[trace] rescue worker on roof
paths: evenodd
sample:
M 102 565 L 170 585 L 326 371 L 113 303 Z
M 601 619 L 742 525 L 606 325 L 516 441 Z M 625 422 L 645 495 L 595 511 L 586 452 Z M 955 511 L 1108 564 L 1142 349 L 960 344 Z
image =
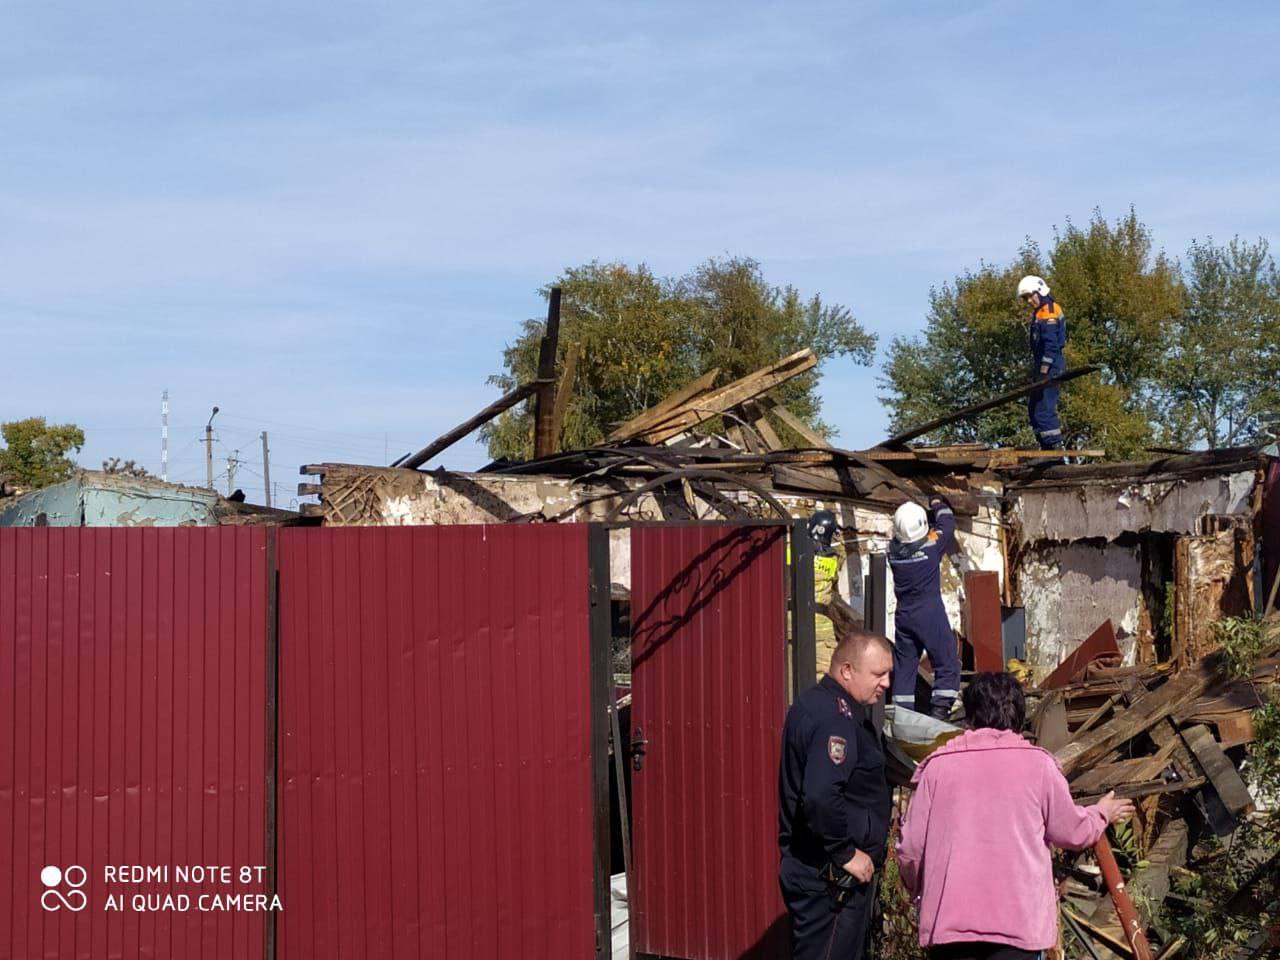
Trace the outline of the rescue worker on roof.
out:
M 883 746 L 870 709 L 889 687 L 893 658 L 886 638 L 860 629 L 845 631 L 832 655 L 829 671 L 817 685 L 799 695 L 785 719 L 779 774 L 779 882 L 790 917 L 793 960 L 859 960 L 864 957 L 876 887 L 872 881 L 884 862 L 892 800 L 886 776 Z
M 1018 294 L 1032 309 L 1030 324 L 1030 342 L 1034 380 L 1064 374 L 1066 367 L 1063 353 L 1066 342 L 1066 323 L 1062 309 L 1055 301 L 1046 282 L 1041 277 L 1029 275 L 1022 278 L 1017 287 Z M 1028 395 L 1028 406 L 1031 425 L 1041 448 L 1045 450 L 1060 450 L 1064 448 L 1061 426 L 1057 410 L 1060 385 L 1055 382 L 1039 388 Z
M 892 697 L 894 706 L 914 710 L 916 679 L 921 653 L 928 653 L 934 677 L 929 714 L 945 720 L 959 691 L 960 667 L 955 638 L 941 596 L 940 564 L 955 538 L 955 521 L 952 509 L 944 497 L 931 497 L 929 511 L 914 502 L 903 503 L 895 512 L 893 538 L 890 544 L 888 562 L 892 573 L 896 601 Z

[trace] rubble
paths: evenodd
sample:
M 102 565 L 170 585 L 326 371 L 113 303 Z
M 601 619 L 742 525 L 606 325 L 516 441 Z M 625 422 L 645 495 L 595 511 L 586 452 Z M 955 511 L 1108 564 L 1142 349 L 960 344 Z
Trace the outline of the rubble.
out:
M 1135 895 L 1144 917 L 1143 930 L 1171 891 L 1171 875 L 1187 866 L 1198 836 L 1231 832 L 1255 810 L 1256 800 L 1241 768 L 1254 737 L 1252 712 L 1263 704 L 1262 689 L 1280 679 L 1280 622 L 1270 622 L 1272 645 L 1247 677 L 1232 678 L 1224 672 L 1225 653 L 1215 650 L 1180 671 L 1144 665 L 1116 668 L 1103 660 L 1081 665 L 1069 683 L 1028 692 L 1032 708 L 1028 735 L 1056 754 L 1078 803 L 1090 804 L 1109 791 L 1138 800 L 1138 815 L 1129 837 L 1142 856 L 1132 867 L 1127 886 Z M 1059 885 L 1066 898 L 1064 917 L 1068 931 L 1085 940 L 1094 955 L 1139 956 L 1139 946 L 1121 921 L 1112 898 L 1091 872 L 1078 869 L 1098 854 L 1062 858 Z M 1161 956 L 1168 956 L 1176 944 L 1168 942 Z
M 943 598 L 956 634 L 965 636 L 966 576 L 976 571 L 996 574 L 1002 607 L 1025 614 L 1026 661 L 1039 678 L 1051 672 L 1104 620 L 1114 624 L 1116 646 L 1127 665 L 1171 658 L 1190 663 L 1208 648 L 1205 631 L 1215 619 L 1252 609 L 1259 599 L 1254 568 L 1263 507 L 1270 460 L 1255 448 L 1168 455 L 1150 462 L 1042 464 L 1043 452 L 962 444 L 942 447 L 909 442 L 919 431 L 907 431 L 870 450 L 840 450 L 773 399 L 771 390 L 813 367 L 813 353 L 803 350 L 722 387 L 713 369 L 614 429 L 605 443 L 590 449 L 558 450 L 523 463 L 497 461 L 475 472 L 321 463 L 305 465 L 297 493 L 320 500 L 302 505 L 304 516 L 327 525 L 734 520 L 804 517 L 821 508 L 838 515 L 845 560 L 838 592 L 865 617 L 865 582 L 874 557 L 887 549 L 893 511 L 900 502 L 942 493 L 952 501 L 958 516 L 957 548 L 943 572 Z M 516 389 L 406 462 L 417 465 L 510 405 L 513 397 L 531 397 L 547 385 L 542 378 Z M 628 588 L 626 530 L 614 537 L 613 569 L 619 587 Z M 1104 450 L 1064 451 L 1076 462 L 1100 457 Z M 892 637 L 893 601 L 890 596 L 885 618 Z M 555 405 L 542 405 L 545 416 L 554 418 Z M 971 415 L 970 409 L 939 421 Z

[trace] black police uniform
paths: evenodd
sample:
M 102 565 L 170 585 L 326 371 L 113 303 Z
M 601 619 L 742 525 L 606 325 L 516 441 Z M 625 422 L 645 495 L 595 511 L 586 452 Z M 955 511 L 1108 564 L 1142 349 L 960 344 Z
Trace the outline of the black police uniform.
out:
M 867 854 L 879 869 L 884 862 L 892 801 L 885 774 L 883 746 L 868 709 L 855 702 L 833 678 L 825 675 L 817 685 L 803 693 L 790 709 L 785 722 L 780 770 L 780 885 L 792 922 L 793 955 L 797 960 L 862 957 L 872 906 L 872 885 L 856 883 L 842 904 L 837 900 L 835 888 L 821 878 L 825 867 L 834 867 L 836 877 L 858 849 Z

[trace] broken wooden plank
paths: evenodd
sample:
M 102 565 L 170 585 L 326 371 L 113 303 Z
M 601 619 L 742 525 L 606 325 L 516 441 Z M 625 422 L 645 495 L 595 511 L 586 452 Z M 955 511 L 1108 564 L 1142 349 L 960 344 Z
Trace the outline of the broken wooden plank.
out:
M 1072 733 L 1078 736 L 1093 728 L 1123 698 L 1120 693 L 1110 695 L 1107 700 L 1096 708 Z
M 1181 731 L 1184 741 L 1197 759 L 1224 805 L 1233 816 L 1239 817 L 1251 812 L 1254 806 L 1253 798 L 1235 766 L 1225 754 L 1208 729 L 1201 724 Z
M 1222 658 L 1215 655 L 1206 658 L 1155 690 L 1143 693 L 1126 711 L 1079 739 L 1065 746 L 1057 755 L 1068 777 L 1100 759 L 1113 749 L 1153 727 L 1184 704 L 1201 695 L 1216 678 L 1216 670 Z
M 1140 783 L 1130 783 L 1114 788 L 1114 792 L 1117 797 L 1129 799 L 1136 799 L 1173 793 L 1185 792 L 1197 789 L 1209 782 L 1206 777 L 1197 777 L 1186 780 L 1153 780 Z M 1092 805 L 1105 796 L 1105 792 L 1075 798 L 1077 804 L 1084 806 Z
M 1070 784 L 1073 793 L 1087 795 L 1104 793 L 1108 790 L 1121 788 L 1128 784 L 1158 781 L 1163 779 L 1161 774 L 1170 764 L 1175 749 L 1182 746 L 1180 738 L 1174 737 L 1154 754 L 1122 760 L 1089 768 L 1075 777 Z
M 757 402 L 744 403 L 741 408 L 752 426 L 760 436 L 767 448 L 775 451 L 785 449 L 784 445 L 766 418 L 765 413 Z
M 1132 783 L 1154 780 L 1154 774 L 1148 773 L 1151 757 L 1137 757 L 1095 766 L 1082 772 L 1069 783 L 1073 794 L 1080 795 L 1104 794 L 1108 791 Z
M 806 442 L 817 448 L 825 448 L 830 447 L 827 439 L 817 432 L 800 418 L 794 414 L 783 405 L 770 398 L 762 398 L 761 403 L 766 406 L 767 411 L 784 425 L 792 430 Z
M 475 430 L 511 407 L 524 400 L 545 385 L 542 380 L 536 380 L 518 387 L 490 405 L 468 420 L 449 431 L 401 463 L 402 468 L 415 469 Z
M 541 341 L 537 376 L 538 386 L 535 403 L 535 422 L 534 455 L 535 459 L 552 455 L 556 452 L 558 438 L 553 434 L 555 398 L 555 363 L 557 354 L 561 308 L 561 287 L 551 287 L 545 331 Z
M 902 494 L 909 501 L 918 503 L 927 499 L 918 486 L 898 476 L 882 464 L 851 451 L 842 451 L 845 455 L 857 465 L 867 471 L 885 484 Z
M 771 469 L 775 486 L 817 494 L 827 494 L 852 498 L 865 498 L 879 485 L 868 481 L 862 473 L 828 467 L 813 467 L 785 464 L 774 464 Z
M 766 392 L 814 368 L 818 359 L 812 350 L 806 349 L 793 354 L 733 382 L 683 404 L 658 424 L 642 432 L 642 438 L 651 443 L 661 443 Z
M 638 436 L 646 430 L 659 424 L 676 410 L 689 401 L 711 391 L 721 368 L 713 368 L 669 395 L 654 405 L 617 427 L 605 440 L 609 443 L 618 443 Z
M 562 436 L 565 416 L 570 398 L 572 394 L 576 372 L 576 368 L 581 348 L 580 344 L 576 340 L 569 347 L 556 392 L 552 417 L 551 432 L 554 448 L 553 452 L 559 452 L 562 448 Z
M 994 465 L 1012 465 L 1024 460 L 1044 459 L 1046 455 L 1045 451 L 1040 449 L 985 448 L 980 450 L 957 449 L 953 452 L 948 452 L 948 448 L 938 448 L 924 453 L 920 448 L 894 449 L 874 448 L 857 452 L 864 457 L 879 461 L 924 461 L 950 466 L 981 466 L 990 462 Z M 1105 451 L 1100 449 L 1054 450 L 1054 457 L 1093 458 L 1105 456 Z M 821 446 L 825 447 L 829 444 L 824 442 Z
M 1074 923 L 1113 951 L 1124 957 L 1130 957 L 1134 956 L 1132 947 L 1123 940 L 1123 930 L 1119 930 L 1115 933 L 1110 932 L 1101 925 L 1089 920 L 1070 908 L 1064 905 L 1062 910 Z
M 1167 749 L 1175 770 L 1184 780 L 1199 776 L 1202 772 L 1199 763 L 1184 742 L 1181 736 L 1177 725 L 1172 718 L 1166 718 L 1149 730 L 1148 734 L 1162 754 Z
M 1000 395 L 927 422 L 890 437 L 878 446 L 889 447 L 904 444 L 911 440 L 929 433 L 937 429 L 969 418 L 978 414 L 1004 405 L 1027 395 L 1051 382 L 1063 383 L 1102 370 L 1099 365 L 1089 365 L 1068 370 L 1057 377 L 1045 378 Z
M 1254 742 L 1256 735 L 1252 715 L 1248 712 L 1213 716 L 1212 721 L 1217 729 L 1217 737 L 1220 747 L 1224 750 Z

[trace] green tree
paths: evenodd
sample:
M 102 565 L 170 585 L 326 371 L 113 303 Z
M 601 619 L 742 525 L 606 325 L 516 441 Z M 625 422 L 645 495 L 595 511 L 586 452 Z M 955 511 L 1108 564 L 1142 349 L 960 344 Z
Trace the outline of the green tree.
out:
M 793 287 L 773 287 L 764 280 L 757 262 L 743 258 L 710 260 L 680 278 L 659 278 L 644 266 L 594 262 L 567 270 L 553 285 L 562 287 L 558 366 L 573 342 L 580 347 L 572 396 L 565 415 L 563 446 L 576 449 L 600 443 L 613 428 L 712 367 L 721 368 L 721 382 L 736 378 L 804 347 L 812 347 L 821 361 L 843 354 L 869 365 L 876 342 L 843 306 L 825 304 L 817 295 L 805 299 Z M 531 400 L 481 428 L 490 456 L 525 460 L 532 455 L 533 405 Z M 520 337 L 503 352 L 503 371 L 488 380 L 506 391 L 535 377 L 545 320 L 528 320 Z M 792 412 L 821 428 L 817 369 L 786 384 L 775 394 Z
M 1280 277 L 1265 240 L 1247 244 L 1235 238 L 1223 247 L 1210 241 L 1192 243 L 1185 266 L 1186 306 L 1175 322 L 1160 378 L 1166 440 L 1182 445 L 1231 446 L 1254 442 L 1264 433 L 1267 419 L 1280 413 L 1280 368 L 1276 365 L 1280 348 Z
M 4 423 L 0 427 L 6 447 L 0 450 L 0 474 L 8 477 L 16 486 L 28 489 L 36 489 L 68 479 L 76 468 L 76 464 L 67 456 L 68 452 L 80 450 L 85 442 L 84 432 L 73 424 L 49 425 L 44 417 L 33 417 Z
M 1068 447 L 1103 446 L 1112 458 L 1138 456 L 1153 437 L 1153 400 L 1168 323 L 1181 312 L 1182 288 L 1175 264 L 1153 249 L 1150 233 L 1131 209 L 1128 215 L 1110 224 L 1097 211 L 1084 228 L 1068 222 L 1045 257 L 1035 243 L 1027 241 L 1007 267 L 984 263 L 931 292 L 925 331 L 915 338 L 894 338 L 880 380 L 894 430 L 903 429 L 1028 383 L 1034 377 L 1028 337 L 1028 310 L 1014 295 L 1019 277 L 1029 273 L 1044 276 L 1066 315 L 1068 336 L 1066 355 L 1069 368 L 1095 362 L 1105 367 L 1102 375 L 1077 380 L 1064 388 L 1059 408 Z M 1011 404 L 940 430 L 927 439 L 941 443 L 978 441 L 1000 445 L 1035 446 L 1024 404 Z

